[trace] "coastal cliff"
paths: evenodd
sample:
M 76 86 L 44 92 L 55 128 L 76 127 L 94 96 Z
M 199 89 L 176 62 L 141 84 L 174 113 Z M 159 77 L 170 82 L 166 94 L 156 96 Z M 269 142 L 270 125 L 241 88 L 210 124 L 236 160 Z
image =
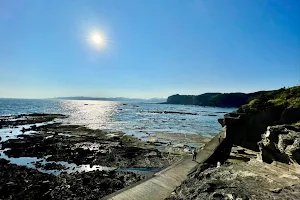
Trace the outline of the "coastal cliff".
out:
M 258 146 L 257 144 L 261 139 L 261 135 L 266 131 L 268 126 L 297 123 L 300 119 L 300 86 L 290 88 L 286 89 L 281 89 L 277 90 L 261 95 L 247 104 L 242 106 L 235 112 L 227 114 L 221 119 L 219 119 L 219 123 L 225 128 L 226 128 L 227 138 L 232 144 L 238 145 L 254 150 L 258 150 Z
M 178 94 L 170 96 L 167 99 L 167 104 L 173 104 L 194 105 L 204 106 L 223 107 L 240 107 L 240 106 L 248 103 L 255 98 L 264 93 L 267 93 L 267 91 L 258 91 L 260 92 L 248 93 L 249 94 L 243 93 L 206 93 L 199 95 L 180 95 Z
M 276 90 L 271 92 L 262 94 L 257 98 L 242 106 L 235 112 L 227 114 L 219 121 L 226 133 L 225 144 L 222 144 L 213 157 L 210 158 L 208 162 L 199 165 L 195 170 L 191 172 L 187 180 L 172 193 L 168 200 L 199 199 L 235 199 L 239 198 L 244 199 L 300 199 L 300 122 L 300 86 L 290 88 Z M 230 150 L 230 153 L 223 153 Z M 220 161 L 221 165 L 216 163 Z

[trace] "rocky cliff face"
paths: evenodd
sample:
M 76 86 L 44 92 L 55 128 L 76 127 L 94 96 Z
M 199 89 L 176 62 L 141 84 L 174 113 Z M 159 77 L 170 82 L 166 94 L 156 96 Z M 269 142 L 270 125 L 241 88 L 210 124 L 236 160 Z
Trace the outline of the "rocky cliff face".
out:
M 258 150 L 257 142 L 261 141 L 261 135 L 266 131 L 268 126 L 270 126 L 295 123 L 300 121 L 300 86 L 290 88 L 286 89 L 284 88 L 270 92 L 265 94 L 261 94 L 258 98 L 253 100 L 249 103 L 239 108 L 236 112 L 227 114 L 221 119 L 219 119 L 219 123 L 226 128 L 227 138 L 234 144 L 238 145 L 254 150 Z
M 276 126 L 269 126 L 264 134 L 262 134 L 262 140 L 258 144 L 260 151 L 259 158 L 263 161 L 268 163 L 272 163 L 273 161 L 277 161 L 281 162 L 286 163 L 300 164 L 300 129 L 292 126 L 284 125 L 278 125 Z
M 225 164 L 219 167 L 207 164 L 200 165 L 195 171 L 191 172 L 187 180 L 180 187 L 179 186 L 167 200 L 206 199 L 235 199 L 239 198 L 244 199 L 300 199 L 300 169 L 298 164 L 300 164 L 300 125 L 298 129 L 295 125 L 283 125 L 300 122 L 300 86 L 287 89 L 283 88 L 272 92 L 266 95 L 262 95 L 248 104 L 243 106 L 235 112 L 227 114 L 218 122 L 224 127 L 226 133 L 225 146 L 228 150 L 233 144 L 254 150 L 260 150 L 259 156 L 260 160 L 265 162 L 259 162 L 256 158 L 252 158 L 242 163 L 230 162 L 230 159 L 226 160 Z M 222 148 L 220 151 L 216 151 L 210 160 L 214 163 L 225 158 L 222 154 Z M 228 156 L 232 159 L 232 153 Z M 297 165 L 288 165 L 292 163 Z
M 264 110 L 260 112 L 252 113 L 239 113 L 235 112 L 227 114 L 221 119 L 219 119 L 219 123 L 226 129 L 227 137 L 232 143 L 238 145 L 254 150 L 259 150 L 257 143 L 261 140 L 261 135 L 266 131 L 268 126 L 296 123 L 298 121 L 300 121 L 300 108 L 286 108 L 282 106 L 278 106 Z

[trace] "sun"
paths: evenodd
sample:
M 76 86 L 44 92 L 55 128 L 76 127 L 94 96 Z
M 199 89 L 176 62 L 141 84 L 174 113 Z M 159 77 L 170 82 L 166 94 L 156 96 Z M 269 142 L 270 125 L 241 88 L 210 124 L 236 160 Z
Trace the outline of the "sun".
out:
M 100 34 L 93 34 L 91 38 L 94 43 L 98 45 L 101 45 L 99 44 L 103 43 L 103 39 Z
M 98 32 L 93 32 L 95 33 L 91 33 L 89 37 L 89 41 L 95 46 L 98 48 L 103 47 L 105 45 L 106 41 L 103 35 L 102 35 Z

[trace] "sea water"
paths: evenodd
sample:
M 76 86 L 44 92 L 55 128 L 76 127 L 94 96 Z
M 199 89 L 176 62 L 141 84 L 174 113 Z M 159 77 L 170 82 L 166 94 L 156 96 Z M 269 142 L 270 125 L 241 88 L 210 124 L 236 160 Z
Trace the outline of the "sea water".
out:
M 204 136 L 212 137 L 219 133 L 221 127 L 217 120 L 228 112 L 234 111 L 237 108 L 221 108 L 186 105 L 153 104 L 145 103 L 133 103 L 106 101 L 84 100 L 65 100 L 43 99 L 0 99 L 0 115 L 10 115 L 34 113 L 58 113 L 70 116 L 62 122 L 68 124 L 84 125 L 92 129 L 100 129 L 108 131 L 122 131 L 131 134 L 138 134 L 142 132 L 154 133 L 157 132 L 177 133 L 190 134 L 198 134 Z

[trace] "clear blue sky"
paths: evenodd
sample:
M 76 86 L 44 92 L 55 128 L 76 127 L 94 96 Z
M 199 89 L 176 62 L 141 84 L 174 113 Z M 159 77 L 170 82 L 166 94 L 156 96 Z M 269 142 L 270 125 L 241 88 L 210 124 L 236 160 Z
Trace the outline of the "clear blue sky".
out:
M 138 0 L 48 0 L 0 0 L 0 97 L 13 97 L 36 98 L 64 96 L 78 96 L 111 97 L 117 96 L 149 98 L 154 97 L 166 97 L 175 93 L 186 94 L 200 94 L 206 92 L 250 92 L 260 90 L 275 89 L 285 86 L 292 86 L 300 83 L 300 1 L 296 0 Z M 98 30 L 106 39 L 106 46 L 99 50 L 87 39 L 93 30 Z

